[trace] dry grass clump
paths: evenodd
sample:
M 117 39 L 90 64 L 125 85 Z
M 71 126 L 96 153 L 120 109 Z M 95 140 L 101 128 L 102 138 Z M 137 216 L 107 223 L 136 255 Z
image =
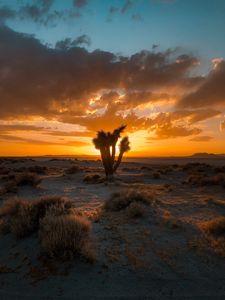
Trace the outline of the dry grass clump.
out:
M 158 172 L 156 172 L 152 174 L 153 179 L 160 179 L 161 177 L 160 173 Z
M 39 174 L 43 174 L 43 175 L 48 173 L 48 168 L 45 166 L 33 165 L 35 166 L 30 166 L 28 169 L 29 172 Z
M 225 175 L 223 174 L 219 174 L 211 176 L 207 176 L 204 174 L 192 174 L 183 182 L 189 184 L 201 186 L 216 185 L 220 185 L 225 187 Z
M 59 197 L 48 197 L 33 201 L 15 199 L 7 200 L 0 208 L 0 229 L 2 233 L 12 232 L 17 238 L 23 238 L 37 231 L 40 240 L 42 252 L 50 257 L 69 258 L 77 254 L 92 263 L 96 257 L 90 239 L 90 223 L 87 218 L 80 216 L 72 206 L 72 201 Z
M 161 220 L 163 224 L 170 228 L 173 228 L 174 229 L 182 227 L 182 224 L 180 220 L 171 214 L 171 212 L 167 210 L 164 210 L 161 215 Z
M 199 224 L 200 229 L 202 230 L 205 235 L 205 237 L 208 242 L 213 250 L 218 254 L 224 257 L 225 257 L 225 218 L 224 216 L 220 216 L 208 221 L 206 221 Z
M 174 169 L 170 166 L 163 166 L 159 169 L 159 173 L 165 175 L 171 173 L 173 170 Z
M 41 178 L 34 173 L 27 172 L 27 173 L 22 174 L 18 174 L 15 179 L 17 187 L 18 186 L 29 185 L 35 187 L 39 184 L 40 184 L 41 180 Z
M 52 257 L 57 257 L 66 259 L 74 256 L 79 255 L 85 258 L 90 261 L 94 260 L 94 254 L 91 250 L 90 241 L 90 224 L 88 220 L 83 217 L 75 215 L 51 216 L 49 215 L 42 219 L 40 226 L 39 233 L 39 237 L 41 244 L 41 249 L 47 256 Z
M 90 184 L 94 184 L 101 183 L 105 181 L 104 177 L 103 177 L 99 174 L 92 174 L 90 175 L 86 175 L 83 180 L 86 183 Z
M 10 199 L 4 202 L 4 203 L 0 208 L 0 219 L 2 223 L 1 226 L 1 232 L 4 233 L 12 232 L 16 237 L 21 238 L 26 236 L 30 234 L 36 230 L 38 226 L 37 213 L 33 203 L 29 201 L 17 199 Z
M 59 197 L 48 197 L 46 198 L 42 198 L 39 200 L 33 201 L 18 199 L 16 198 L 7 200 L 0 208 L 1 230 L 3 233 L 12 232 L 16 237 L 21 238 L 27 236 L 38 230 L 40 221 L 50 211 L 52 215 L 62 215 L 68 213 L 72 207 L 72 201 Z
M 144 205 L 141 203 L 136 201 L 131 203 L 130 204 L 126 209 L 127 215 L 131 218 L 139 218 L 144 217 L 146 213 L 146 209 L 145 205 Z
M 66 169 L 64 172 L 65 175 L 71 175 L 76 173 L 80 171 L 81 170 L 79 166 L 75 165 L 74 165 L 71 167 Z
M 125 190 L 115 193 L 112 194 L 109 199 L 105 202 L 104 207 L 106 210 L 115 211 L 119 211 L 126 208 L 127 207 L 133 202 L 141 202 L 148 205 L 152 203 L 153 197 L 153 195 L 143 191 L 140 192 L 135 190 L 130 189 L 132 190 Z
M 200 228 L 205 232 L 209 234 L 218 235 L 224 235 L 225 238 L 225 218 L 224 216 L 220 216 L 208 221 L 203 222 L 200 224 Z
M 36 174 L 34 173 L 27 172 L 23 173 L 11 173 L 2 177 L 3 180 L 7 182 L 5 184 L 1 191 L 1 194 L 9 193 L 11 192 L 12 193 L 17 192 L 19 186 L 23 186 L 28 185 L 33 187 L 37 187 L 40 183 L 42 179 Z

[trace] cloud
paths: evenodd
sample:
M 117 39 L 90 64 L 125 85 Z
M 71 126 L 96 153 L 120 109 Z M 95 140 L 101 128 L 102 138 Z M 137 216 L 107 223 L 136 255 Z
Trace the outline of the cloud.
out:
M 156 137 L 152 137 L 148 139 L 151 140 L 157 140 L 173 138 L 180 137 L 186 137 L 192 135 L 196 135 L 200 134 L 202 130 L 198 128 L 189 128 L 185 126 L 181 125 L 174 125 L 170 122 L 159 125 L 156 125 L 155 128 L 155 133 Z
M 163 52 L 142 51 L 130 56 L 119 56 L 110 52 L 98 50 L 91 52 L 79 47 L 56 49 L 49 48 L 30 35 L 15 32 L 3 25 L 0 29 L 1 48 L 0 53 L 0 78 L 1 82 L 0 95 L 0 102 L 2 109 L 0 113 L 0 118 L 12 118 L 21 116 L 41 116 L 47 119 L 58 119 L 62 116 L 75 116 L 86 115 L 87 110 L 93 110 L 89 103 L 92 96 L 102 92 L 102 90 L 111 91 L 123 90 L 127 95 L 122 102 L 125 107 L 133 107 L 138 101 L 143 102 L 153 99 L 157 92 L 148 92 L 154 90 L 167 89 L 171 87 L 185 87 L 186 81 L 190 79 L 189 72 L 195 67 L 196 58 L 189 55 L 176 55 L 176 51 L 171 50 Z M 78 42 L 85 41 L 84 36 Z
M 223 131 L 225 130 L 225 120 L 221 122 L 220 125 L 220 130 Z
M 121 8 L 121 13 L 125 14 L 123 13 L 125 13 L 133 6 L 134 2 L 133 0 L 125 0 L 123 6 Z
M 213 60 L 213 69 L 205 78 L 199 88 L 195 91 L 191 93 L 184 96 L 178 103 L 178 107 L 187 108 L 210 107 L 211 105 L 225 107 L 225 83 L 224 85 L 225 79 L 225 61 L 221 59 Z
M 14 131 L 42 131 L 46 129 L 45 127 L 36 126 L 32 125 L 13 124 L 0 124 L 0 133 Z
M 56 26 L 59 21 L 69 21 L 81 16 L 80 12 L 76 9 L 83 7 L 86 1 L 75 1 L 78 5 L 67 9 L 57 9 L 54 5 L 56 1 L 54 0 L 31 0 L 23 2 L 21 0 L 16 6 L 10 5 L 5 6 L 0 4 L 0 24 L 4 24 L 8 21 L 6 20 L 15 19 L 18 21 L 26 21 L 28 20 L 33 22 L 47 27 L 52 26 Z
M 199 136 L 195 137 L 191 139 L 190 140 L 190 141 L 201 142 L 207 142 L 213 139 L 213 137 L 209 136 Z
M 84 34 L 85 35 L 78 36 L 76 39 L 72 40 L 71 38 L 67 38 L 61 41 L 56 42 L 55 48 L 59 50 L 67 50 L 71 48 L 83 45 L 90 46 L 91 42 L 91 41 L 90 37 Z
M 53 141 L 39 140 L 27 138 L 16 136 L 4 134 L 0 134 L 0 142 L 4 142 L 21 143 L 36 145 L 39 145 L 66 146 L 80 147 L 89 145 L 89 143 L 88 142 L 78 141 L 63 141 L 57 142 Z
M 1 7 L 0 8 L 0 24 L 4 23 L 6 20 L 14 18 L 16 15 L 14 10 L 7 6 L 3 6 Z
M 140 22 L 144 20 L 143 19 L 141 15 L 136 13 L 137 14 L 132 14 L 131 19 L 134 21 Z
M 73 3 L 76 8 L 82 8 L 88 4 L 88 0 L 73 0 Z

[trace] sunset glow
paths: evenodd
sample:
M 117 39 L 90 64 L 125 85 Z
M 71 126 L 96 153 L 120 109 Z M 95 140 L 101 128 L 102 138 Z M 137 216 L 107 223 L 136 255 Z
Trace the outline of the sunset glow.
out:
M 76 5 L 76 1 L 28 1 L 23 5 L 18 1 L 10 1 L 2 0 L 0 6 L 0 76 L 1 80 L 0 93 L 1 110 L 0 115 L 0 156 L 45 155 L 98 155 L 91 142 L 97 130 L 109 131 L 123 124 L 127 125 L 126 134 L 130 136 L 131 149 L 127 156 L 175 156 L 190 155 L 196 152 L 223 153 L 225 149 L 225 66 L 224 18 L 225 2 L 218 0 L 216 6 L 213 1 L 162 1 L 158 0 L 128 1 L 81 1 Z M 210 21 L 202 27 L 206 19 Z M 177 29 L 182 28 L 182 35 Z

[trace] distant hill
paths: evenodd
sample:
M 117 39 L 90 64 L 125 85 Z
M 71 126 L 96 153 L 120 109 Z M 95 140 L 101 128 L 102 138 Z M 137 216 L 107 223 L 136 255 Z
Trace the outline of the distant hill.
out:
M 221 154 L 205 153 L 196 153 L 190 156 L 192 158 L 225 158 L 225 154 Z

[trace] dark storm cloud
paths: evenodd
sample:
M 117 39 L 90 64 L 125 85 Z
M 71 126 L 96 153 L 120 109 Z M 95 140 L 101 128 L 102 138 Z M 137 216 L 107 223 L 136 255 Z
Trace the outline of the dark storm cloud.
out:
M 221 106 L 225 107 L 225 60 L 214 60 L 214 69 L 206 77 L 203 82 L 200 86 L 196 91 L 186 95 L 182 98 L 178 104 L 178 107 L 188 108 L 207 107 L 211 107 L 212 105 L 217 106 Z
M 67 49 L 52 49 L 42 44 L 32 36 L 15 32 L 3 25 L 0 29 L 0 102 L 2 109 L 0 113 L 1 118 L 29 115 L 27 116 L 38 115 L 47 118 L 57 118 L 62 115 L 76 115 L 85 114 L 87 109 L 90 109 L 89 103 L 90 97 L 103 89 L 108 90 L 124 89 L 129 94 L 125 98 L 125 103 L 129 108 L 129 102 L 146 101 L 150 89 L 156 89 L 179 86 L 184 86 L 189 79 L 189 72 L 196 64 L 196 58 L 188 55 L 180 55 L 176 57 L 176 51 L 157 52 L 143 51 L 129 57 L 119 56 L 112 53 L 99 50 L 89 52 L 83 48 L 75 47 Z M 137 92 L 143 92 L 139 96 Z

